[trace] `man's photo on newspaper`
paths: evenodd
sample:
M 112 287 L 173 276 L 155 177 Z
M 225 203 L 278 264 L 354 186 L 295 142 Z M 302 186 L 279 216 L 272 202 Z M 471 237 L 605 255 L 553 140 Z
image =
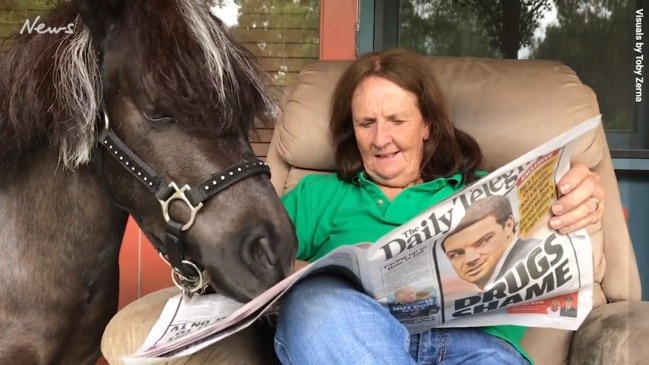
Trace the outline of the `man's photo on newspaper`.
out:
M 516 264 L 525 259 L 533 247 L 540 245 L 542 240 L 536 239 L 523 239 L 517 236 L 516 223 L 510 201 L 507 197 L 499 195 L 493 195 L 486 198 L 478 200 L 471 205 L 458 225 L 441 244 L 441 248 L 457 275 L 466 282 L 474 285 L 479 290 L 483 290 L 490 283 L 497 281 Z
M 570 317 L 577 317 L 577 310 L 576 303 L 575 303 L 578 296 L 574 293 L 571 293 L 573 294 L 564 297 L 564 305 L 561 307 L 559 316 Z
M 516 194 L 504 195 L 492 195 L 475 200 L 466 210 L 460 221 L 435 248 L 442 280 L 443 296 L 446 310 L 445 317 L 449 319 L 498 309 L 503 307 L 514 308 L 522 302 L 534 299 L 538 296 L 545 296 L 561 286 L 567 284 L 574 277 L 572 268 L 574 261 L 568 251 L 570 243 L 566 237 L 559 238 L 547 225 L 547 220 L 540 216 L 524 234 L 519 231 L 520 203 Z M 531 222 L 526 222 L 529 228 Z
M 386 298 L 387 302 L 387 306 L 392 315 L 399 319 L 415 318 L 432 316 L 438 313 L 440 309 L 440 300 L 438 292 L 433 285 L 408 285 L 400 288 Z

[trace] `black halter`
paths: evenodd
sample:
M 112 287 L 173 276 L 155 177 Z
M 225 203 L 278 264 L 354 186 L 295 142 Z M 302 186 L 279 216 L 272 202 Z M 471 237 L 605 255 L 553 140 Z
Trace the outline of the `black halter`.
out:
M 202 207 L 204 201 L 243 179 L 264 173 L 270 177 L 270 170 L 266 162 L 259 160 L 246 161 L 229 167 L 217 173 L 198 186 L 192 187 L 186 184 L 181 188 L 174 182 L 167 183 L 148 165 L 137 156 L 109 127 L 108 115 L 103 111 L 104 123 L 100 123 L 101 131 L 97 140 L 116 160 L 153 193 L 161 204 L 163 215 L 166 222 L 167 231 L 164 245 L 151 239 L 152 243 L 161 256 L 172 268 L 172 277 L 176 285 L 190 292 L 194 292 L 204 288 L 201 268 L 190 261 L 184 259 L 184 238 L 183 232 L 188 230 L 193 224 L 197 213 Z M 179 200 L 185 203 L 190 209 L 190 219 L 185 223 L 177 222 L 171 218 L 168 211 L 170 203 L 175 200 Z M 101 161 L 101 154 L 98 147 L 96 153 L 96 165 L 102 179 L 106 183 Z

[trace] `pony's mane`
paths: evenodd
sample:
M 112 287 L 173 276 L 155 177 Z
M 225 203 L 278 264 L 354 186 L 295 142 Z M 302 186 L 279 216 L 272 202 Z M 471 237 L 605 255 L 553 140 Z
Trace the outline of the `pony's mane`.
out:
M 90 152 L 94 144 L 94 128 L 100 96 L 98 64 L 91 43 L 91 38 L 87 29 L 81 25 L 81 20 L 67 4 L 51 12 L 45 23 L 54 26 L 73 23 L 75 27 L 73 33 L 64 33 L 39 35 L 27 33 L 14 35 L 7 51 L 0 61 L 0 161 L 9 157 L 14 157 L 37 146 L 47 143 L 59 148 L 61 161 L 67 166 L 73 167 L 90 160 Z
M 251 54 L 231 38 L 223 24 L 211 14 L 202 0 L 134 0 L 129 3 L 120 22 L 122 37 L 131 53 L 125 63 L 138 65 L 140 89 L 149 94 L 149 99 L 181 123 L 204 134 L 215 135 L 231 132 L 248 132 L 255 120 L 264 123 L 273 119 L 277 107 L 265 89 L 269 82 Z M 95 145 L 97 118 L 102 99 L 100 68 L 90 34 L 71 3 L 63 3 L 41 20 L 50 27 L 63 27 L 74 22 L 74 31 L 70 34 L 24 34 L 16 36 L 0 62 L 0 160 L 21 154 L 43 144 L 58 148 L 61 161 L 65 166 L 72 168 L 90 161 L 92 149 Z
M 261 71 L 255 57 L 246 49 L 233 39 L 222 22 L 212 15 L 204 0 L 135 0 L 129 5 L 133 8 L 127 11 L 125 26 L 131 30 L 127 35 L 128 42 L 139 51 L 134 53 L 136 64 L 142 65 L 142 84 L 150 99 L 181 123 L 197 129 L 202 133 L 218 134 L 243 128 L 247 131 L 254 120 L 269 121 L 276 115 L 276 105 L 265 88 L 271 83 L 265 73 Z

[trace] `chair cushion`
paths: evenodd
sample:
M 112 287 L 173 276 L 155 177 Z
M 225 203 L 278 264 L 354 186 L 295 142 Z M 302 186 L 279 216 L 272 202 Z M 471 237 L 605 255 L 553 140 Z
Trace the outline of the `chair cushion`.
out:
M 169 287 L 149 294 L 126 306 L 113 318 L 105 330 L 102 339 L 102 354 L 109 364 L 121 364 L 120 358 L 125 355 L 132 354 L 141 346 L 152 327 L 158 319 L 167 300 L 181 291 L 175 287 Z M 249 364 L 254 365 L 270 365 L 278 363 L 274 354 L 272 335 L 269 330 L 260 324 L 252 326 L 195 353 L 191 355 L 161 363 L 168 365 L 210 365 L 214 364 L 229 365 Z

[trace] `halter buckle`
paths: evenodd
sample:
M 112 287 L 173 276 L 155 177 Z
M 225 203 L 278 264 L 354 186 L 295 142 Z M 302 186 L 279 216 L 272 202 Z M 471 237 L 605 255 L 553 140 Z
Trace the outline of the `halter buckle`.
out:
M 173 267 L 167 258 L 161 253 L 159 253 L 160 258 L 171 268 L 171 277 L 173 282 L 176 287 L 182 290 L 183 294 L 190 296 L 195 294 L 202 295 L 210 284 L 209 281 L 205 281 L 203 274 L 196 264 L 188 260 L 183 260 L 182 264 L 186 265 L 195 271 L 197 275 L 194 277 L 189 278 L 180 273 L 178 269 Z
M 183 225 L 181 230 L 184 231 L 188 230 L 193 224 L 195 220 L 197 212 L 203 207 L 203 202 L 200 203 L 195 207 L 192 205 L 185 193 L 187 191 L 191 188 L 188 184 L 179 189 L 175 183 L 176 182 L 171 182 L 168 186 L 173 189 L 174 189 L 174 193 L 169 196 L 166 200 L 159 200 L 162 207 L 162 210 L 165 221 L 168 222 L 171 220 L 169 213 L 169 206 L 172 201 L 177 200 L 183 201 L 189 207 L 190 211 L 190 217 L 187 223 Z

